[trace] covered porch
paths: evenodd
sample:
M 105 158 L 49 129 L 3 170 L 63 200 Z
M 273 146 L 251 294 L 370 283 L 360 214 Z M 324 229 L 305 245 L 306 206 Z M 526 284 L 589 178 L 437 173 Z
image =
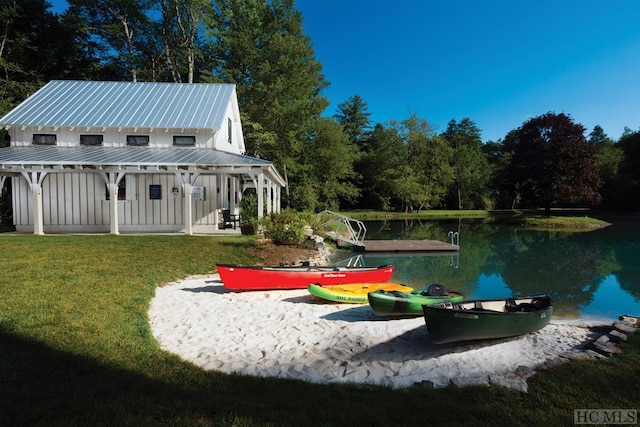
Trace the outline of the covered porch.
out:
M 257 217 L 281 211 L 281 190 L 286 184 L 271 162 L 242 155 L 209 149 L 181 148 L 168 149 L 139 147 L 9 147 L 0 149 L 0 177 L 2 184 L 11 177 L 14 219 L 17 231 L 31 231 L 35 234 L 64 232 L 153 233 L 215 234 L 240 233 L 231 227 L 227 230 L 223 213 L 228 212 L 237 221 L 243 190 L 254 188 L 258 197 Z

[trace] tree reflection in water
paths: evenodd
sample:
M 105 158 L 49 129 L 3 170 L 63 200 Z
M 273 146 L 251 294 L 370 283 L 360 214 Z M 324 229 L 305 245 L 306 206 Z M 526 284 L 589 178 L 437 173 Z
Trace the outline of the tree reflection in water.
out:
M 568 232 L 529 230 L 509 225 L 499 225 L 488 223 L 482 219 L 442 220 L 371 221 L 367 223 L 367 240 L 386 239 L 429 239 L 447 241 L 449 231 L 459 232 L 460 253 L 391 253 L 387 254 L 363 253 L 359 261 L 369 265 L 394 264 L 396 269 L 392 280 L 407 284 L 419 290 L 433 283 L 444 284 L 448 289 L 463 292 L 467 299 L 486 298 L 487 292 L 497 298 L 506 297 L 505 291 L 514 295 L 550 294 L 555 302 L 554 317 L 571 318 L 581 317 L 583 308 L 588 307 L 590 313 L 615 313 L 615 307 L 595 306 L 591 304 L 622 304 L 636 312 L 623 314 L 640 315 L 640 236 L 640 218 L 633 217 L 606 219 L 613 224 L 603 229 L 584 232 Z M 594 296 L 605 280 L 611 281 L 613 277 L 621 287 L 620 298 L 594 301 Z M 356 254 L 340 250 L 334 257 L 335 262 L 345 262 Z M 489 285 L 496 289 L 478 288 Z

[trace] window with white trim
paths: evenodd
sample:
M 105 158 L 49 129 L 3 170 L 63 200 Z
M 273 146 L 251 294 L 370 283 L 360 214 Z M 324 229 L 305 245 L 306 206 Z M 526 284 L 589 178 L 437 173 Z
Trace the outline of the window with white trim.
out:
M 91 135 L 85 134 L 87 135 L 80 135 L 80 145 L 95 146 L 101 146 L 103 143 L 103 135 Z
M 180 135 L 174 135 L 173 138 L 173 145 L 175 146 L 186 147 L 194 147 L 195 145 L 196 139 L 194 135 L 186 135 L 188 136 Z
M 32 144 L 35 145 L 56 145 L 57 139 L 57 135 L 55 134 L 33 134 Z
M 231 144 L 233 143 L 233 137 L 232 139 L 233 133 L 233 124 L 231 118 L 228 118 L 228 143 Z
M 149 135 L 127 135 L 126 138 L 126 142 L 127 146 L 148 146 L 149 144 Z

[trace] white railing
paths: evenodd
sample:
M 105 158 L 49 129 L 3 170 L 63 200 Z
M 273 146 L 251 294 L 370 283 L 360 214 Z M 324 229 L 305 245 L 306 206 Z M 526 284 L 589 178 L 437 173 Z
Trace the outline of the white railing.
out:
M 448 231 L 448 235 L 451 239 L 451 244 L 454 245 L 459 246 L 459 232 Z
M 363 222 L 339 214 L 328 210 L 324 210 L 317 215 L 321 225 L 318 230 L 314 230 L 318 234 L 323 234 L 333 239 L 359 246 L 364 246 L 364 240 L 366 233 L 366 228 Z

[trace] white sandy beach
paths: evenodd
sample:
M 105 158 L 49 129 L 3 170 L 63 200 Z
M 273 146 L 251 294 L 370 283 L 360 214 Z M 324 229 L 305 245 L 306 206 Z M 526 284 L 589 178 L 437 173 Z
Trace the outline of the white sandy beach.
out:
M 205 369 L 230 373 L 300 379 L 320 383 L 369 383 L 399 388 L 429 381 L 437 388 L 458 381 L 472 383 L 476 378 L 481 384 L 490 375 L 511 373 L 521 366 L 535 369 L 556 358 L 578 352 L 595 335 L 587 328 L 595 324 L 581 321 L 566 322 L 554 320 L 542 330 L 522 337 L 469 344 L 435 345 L 430 340 L 422 317 L 390 320 L 377 316 L 368 305 L 326 304 L 315 299 L 305 290 L 242 292 L 232 292 L 225 289 L 216 274 L 205 277 L 193 277 L 158 288 L 149 310 L 149 317 L 153 333 L 163 348 Z

